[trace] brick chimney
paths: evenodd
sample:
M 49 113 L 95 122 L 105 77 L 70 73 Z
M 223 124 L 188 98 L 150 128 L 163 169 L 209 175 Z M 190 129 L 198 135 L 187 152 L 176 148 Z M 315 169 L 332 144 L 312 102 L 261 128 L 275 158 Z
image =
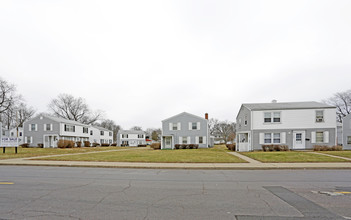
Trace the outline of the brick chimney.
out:
M 208 120 L 208 113 L 205 113 L 205 119 Z

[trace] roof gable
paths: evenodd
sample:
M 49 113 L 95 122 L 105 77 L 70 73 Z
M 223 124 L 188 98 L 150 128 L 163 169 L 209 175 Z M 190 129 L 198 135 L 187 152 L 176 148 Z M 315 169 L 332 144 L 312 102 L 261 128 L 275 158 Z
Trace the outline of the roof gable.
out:
M 162 122 L 165 121 L 175 118 L 181 116 L 185 115 L 196 118 L 198 119 L 207 121 L 206 119 L 199 116 L 194 115 L 186 112 L 183 112 L 181 113 L 166 119 L 162 120 Z

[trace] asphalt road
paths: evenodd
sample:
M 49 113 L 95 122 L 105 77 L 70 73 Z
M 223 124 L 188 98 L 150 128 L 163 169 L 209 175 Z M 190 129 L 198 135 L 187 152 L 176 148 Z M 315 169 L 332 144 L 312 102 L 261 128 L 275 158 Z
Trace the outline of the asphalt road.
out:
M 351 170 L 200 170 L 164 170 L 140 169 L 91 168 L 57 167 L 0 166 L 0 219 L 168 219 L 309 219 L 343 219 L 351 217 L 351 194 L 345 194 L 351 191 Z M 318 192 L 346 192 L 337 197 Z

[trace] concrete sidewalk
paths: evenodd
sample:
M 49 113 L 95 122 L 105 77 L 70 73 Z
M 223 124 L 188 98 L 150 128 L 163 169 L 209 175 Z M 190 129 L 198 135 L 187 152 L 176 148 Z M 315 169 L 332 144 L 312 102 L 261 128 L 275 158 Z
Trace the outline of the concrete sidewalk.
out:
M 351 163 L 346 162 L 340 163 L 263 163 L 256 161 L 248 161 L 248 163 L 151 163 L 129 162 L 101 162 L 79 161 L 58 161 L 38 160 L 34 160 L 30 158 L 18 158 L 12 159 L 0 160 L 0 165 L 16 165 L 39 166 L 63 166 L 86 167 L 102 167 L 125 168 L 137 168 L 160 169 L 351 169 Z M 246 157 L 240 157 L 245 160 Z

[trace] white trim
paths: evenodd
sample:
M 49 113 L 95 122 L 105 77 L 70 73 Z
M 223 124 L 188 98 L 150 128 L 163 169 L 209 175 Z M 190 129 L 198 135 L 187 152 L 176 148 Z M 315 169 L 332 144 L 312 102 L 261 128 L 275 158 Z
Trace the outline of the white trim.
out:
M 323 134 L 323 142 L 325 143 L 329 143 L 329 131 L 324 131 Z

